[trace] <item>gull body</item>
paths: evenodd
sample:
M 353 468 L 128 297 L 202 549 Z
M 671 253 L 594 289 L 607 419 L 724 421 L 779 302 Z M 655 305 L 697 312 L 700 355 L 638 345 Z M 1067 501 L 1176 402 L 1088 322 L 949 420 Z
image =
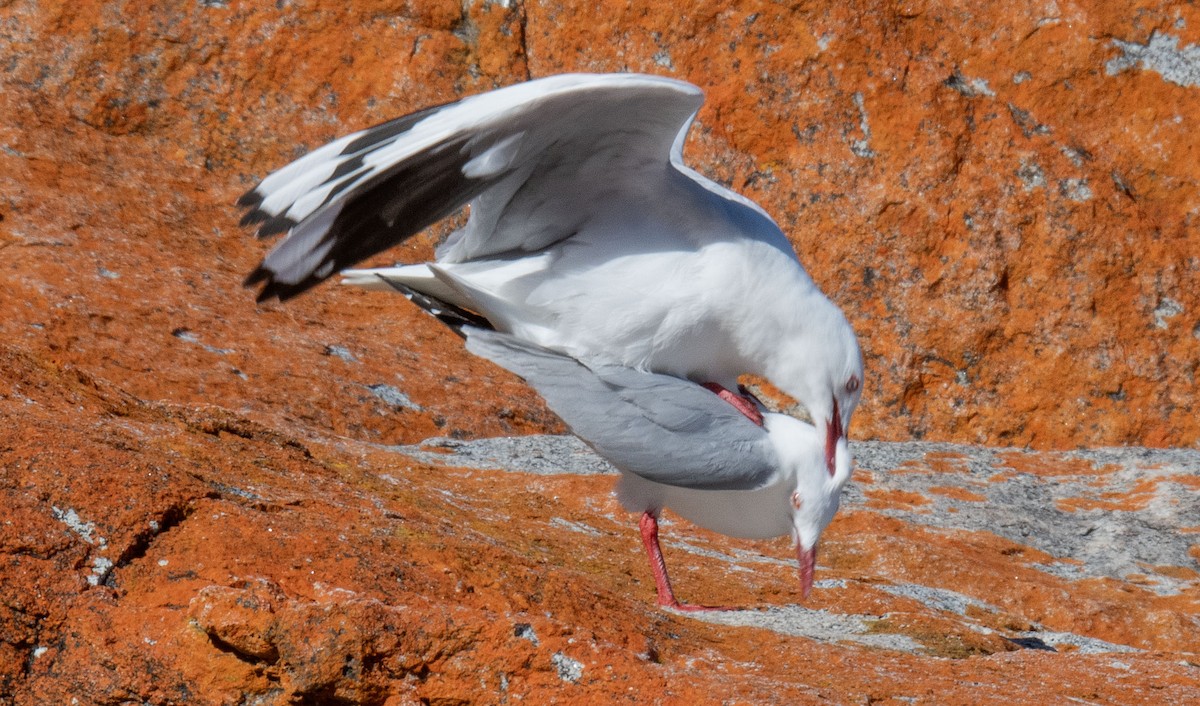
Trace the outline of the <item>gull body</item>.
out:
M 271 174 L 239 200 L 261 236 L 287 234 L 247 278 L 247 285 L 262 284 L 258 299 L 294 297 L 469 205 L 470 219 L 438 249 L 435 262 L 346 271 L 347 283 L 399 290 L 431 310 L 439 307 L 595 369 L 602 366 L 712 385 L 747 425 L 762 420 L 765 437 L 787 452 L 793 434 L 811 452 L 814 433 L 824 480 L 795 484 L 823 500 L 807 500 L 805 513 L 833 506 L 851 465 L 846 436 L 863 384 L 862 358 L 854 332 L 841 311 L 816 286 L 780 229 L 760 206 L 698 174 L 683 163 L 683 142 L 703 96 L 698 87 L 673 79 L 633 74 L 569 74 L 530 81 L 424 110 L 335 140 Z M 776 530 L 781 519 L 728 524 L 740 502 L 780 517 L 776 502 L 759 501 L 768 496 L 698 495 L 714 476 L 710 466 L 737 458 L 714 448 L 712 458 L 666 474 L 650 472 L 644 463 L 622 487 L 622 497 L 654 519 L 664 503 L 707 523 L 757 535 Z M 758 412 L 748 398 L 734 394 L 740 375 L 762 375 L 804 405 L 815 425 L 809 432 Z M 589 442 L 609 431 L 580 433 Z M 755 492 L 767 486 L 756 483 L 737 492 Z M 820 534 L 796 529 L 799 538 Z
M 804 547 L 813 547 L 839 507 L 840 492 L 849 475 L 831 477 L 822 469 L 823 441 L 813 426 L 783 414 L 765 413 L 764 432 L 771 446 L 776 472 L 755 488 L 718 491 L 656 482 L 631 470 L 624 470 L 616 492 L 618 500 L 628 510 L 635 512 L 667 508 L 692 523 L 723 535 L 746 539 L 766 539 L 789 535 Z M 794 496 L 804 499 L 799 504 Z
M 690 380 L 607 364 L 587 364 L 498 332 L 467 329 L 467 349 L 523 377 L 583 440 L 621 471 L 616 497 L 627 510 L 642 513 L 641 532 L 654 571 L 660 604 L 676 608 L 701 608 L 676 601 L 658 542 L 657 519 L 664 508 L 701 527 L 730 536 L 755 540 L 789 535 L 794 541 L 799 564 L 802 594 L 807 596 L 812 586 L 818 538 L 836 513 L 849 471 L 829 476 L 824 463 L 824 440 L 814 426 L 785 415 L 765 412 L 760 426 L 739 410 Z
M 392 246 L 469 203 L 470 219 L 439 248 L 436 262 L 414 267 L 351 272 L 349 282 L 402 285 L 418 291 L 436 281 L 430 294 L 487 318 L 496 328 L 581 359 L 609 362 L 731 387 L 741 374 L 761 375 L 803 404 L 825 439 L 825 459 L 831 476 L 838 458 L 848 459 L 845 435 L 862 390 L 862 357 L 853 331 L 841 311 L 817 289 L 779 228 L 757 204 L 699 175 L 682 162 L 683 141 L 703 97 L 699 89 L 682 81 L 635 74 L 567 74 L 519 84 L 416 113 L 339 139 L 272 173 L 241 199 L 247 224 L 258 224 L 260 236 L 288 233 L 246 281 L 263 284 L 259 298 L 296 296 L 326 278 Z

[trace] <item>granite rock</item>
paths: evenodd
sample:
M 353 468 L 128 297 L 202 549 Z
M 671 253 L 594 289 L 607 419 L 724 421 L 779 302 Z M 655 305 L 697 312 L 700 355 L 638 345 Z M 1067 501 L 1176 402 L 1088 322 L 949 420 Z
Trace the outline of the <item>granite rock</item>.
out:
M 1196 370 L 1200 360 L 1195 115 L 1200 17 L 1191 5 L 1160 2 L 740 3 L 694 7 L 648 3 L 420 0 L 148 3 L 0 1 L 0 520 L 0 703 L 330 703 L 365 704 L 529 702 L 796 703 L 1191 703 L 1199 701 Z M 238 227 L 232 201 L 269 171 L 330 138 L 423 107 L 535 76 L 571 71 L 646 71 L 692 80 L 708 92 L 686 152 L 695 168 L 763 203 L 793 240 L 811 274 L 857 326 L 868 364 L 866 394 L 852 430 L 859 466 L 844 509 L 826 533 L 814 596 L 800 606 L 787 542 L 735 542 L 667 518 L 662 529 L 681 597 L 745 607 L 705 620 L 658 610 L 632 520 L 611 498 L 612 477 L 518 379 L 462 351 L 459 340 L 397 297 L 328 285 L 286 305 L 256 305 L 240 282 L 268 248 Z M 379 263 L 427 258 L 445 226 L 380 257 Z

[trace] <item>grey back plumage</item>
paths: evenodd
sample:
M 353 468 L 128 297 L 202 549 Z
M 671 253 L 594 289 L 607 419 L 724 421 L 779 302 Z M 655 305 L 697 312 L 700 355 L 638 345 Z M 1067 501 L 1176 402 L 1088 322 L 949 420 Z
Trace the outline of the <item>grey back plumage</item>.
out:
M 767 432 L 713 393 L 691 381 L 614 365 L 586 365 L 572 358 L 495 331 L 466 327 L 467 349 L 524 378 L 577 435 L 620 470 L 666 485 L 709 490 L 752 490 L 768 484 L 779 470 L 779 462 Z

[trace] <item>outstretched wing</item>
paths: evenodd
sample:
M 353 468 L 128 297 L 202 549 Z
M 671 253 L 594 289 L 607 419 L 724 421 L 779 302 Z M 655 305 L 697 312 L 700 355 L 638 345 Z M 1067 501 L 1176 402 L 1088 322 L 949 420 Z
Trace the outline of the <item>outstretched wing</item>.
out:
M 777 473 L 779 462 L 766 432 L 720 398 L 695 383 L 679 378 L 610 365 L 589 368 L 576 360 L 498 332 L 466 327 L 467 349 L 523 377 L 580 438 L 618 468 L 656 482 L 680 487 L 714 490 L 751 490 L 769 483 Z
M 566 74 L 515 85 L 409 115 L 339 139 L 274 172 L 237 202 L 248 210 L 242 224 L 258 224 L 259 237 L 288 233 L 247 279 L 246 285 L 264 283 L 258 299 L 294 297 L 335 273 L 392 246 L 471 203 L 469 223 L 439 250 L 440 261 L 457 262 L 509 252 L 536 251 L 571 235 L 589 216 L 589 207 L 644 184 L 658 184 L 660 175 L 671 166 L 672 147 L 703 100 L 699 88 L 676 80 L 636 74 Z

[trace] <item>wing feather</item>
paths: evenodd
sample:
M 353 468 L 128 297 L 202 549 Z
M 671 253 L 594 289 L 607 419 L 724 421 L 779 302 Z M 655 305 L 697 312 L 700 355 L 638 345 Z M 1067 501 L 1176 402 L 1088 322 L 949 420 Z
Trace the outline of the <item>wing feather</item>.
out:
M 248 210 L 242 224 L 258 225 L 259 236 L 289 233 L 246 280 L 248 285 L 263 283 L 259 298 L 296 296 L 334 273 L 390 247 L 472 202 L 472 212 L 467 226 L 439 251 L 439 259 L 458 262 L 514 251 L 539 249 L 570 235 L 599 195 L 646 182 L 646 172 L 668 169 L 678 134 L 688 125 L 703 97 L 695 86 L 671 79 L 633 74 L 567 74 L 524 83 L 424 110 L 338 139 L 274 172 L 237 202 Z
M 616 366 L 588 367 L 576 360 L 498 332 L 466 327 L 467 349 L 523 377 L 578 436 L 619 469 L 659 483 L 695 489 L 722 490 L 751 490 L 769 484 L 779 470 L 779 461 L 766 431 L 710 392 L 689 380 Z

